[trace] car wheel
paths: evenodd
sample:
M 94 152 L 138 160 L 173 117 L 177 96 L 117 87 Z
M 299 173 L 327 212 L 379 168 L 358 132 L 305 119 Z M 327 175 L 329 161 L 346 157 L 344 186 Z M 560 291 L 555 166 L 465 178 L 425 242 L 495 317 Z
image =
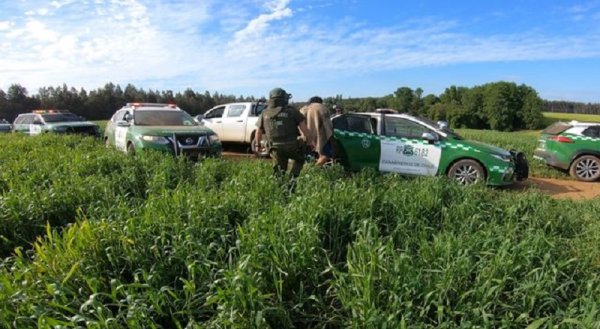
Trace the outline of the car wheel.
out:
M 600 160 L 598 157 L 590 155 L 585 155 L 578 158 L 571 164 L 570 171 L 570 175 L 575 178 L 581 181 L 591 182 L 600 179 Z
M 136 152 L 133 143 L 128 143 L 127 146 L 127 154 L 129 155 L 133 155 L 131 156 L 135 155 Z
M 463 159 L 465 160 L 460 160 L 453 164 L 450 168 L 447 175 L 449 178 L 454 180 L 461 184 L 465 185 L 469 185 L 474 184 L 481 181 L 485 179 L 485 172 L 482 166 L 477 162 L 473 160 L 467 159 Z
M 251 149 L 252 153 L 257 154 L 257 155 L 262 157 L 266 157 L 269 155 L 266 140 L 262 139 L 260 143 L 260 148 L 259 150 L 256 146 L 255 140 L 256 141 L 255 137 L 253 136 L 251 143 Z

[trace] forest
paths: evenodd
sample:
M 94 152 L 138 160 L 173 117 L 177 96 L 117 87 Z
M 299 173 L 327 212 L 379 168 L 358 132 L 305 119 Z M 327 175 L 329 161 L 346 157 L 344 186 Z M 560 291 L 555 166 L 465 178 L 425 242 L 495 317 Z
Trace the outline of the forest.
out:
M 422 88 L 401 87 L 389 94 L 382 97 L 349 98 L 339 95 L 324 98 L 325 104 L 331 108 L 335 105 L 346 111 L 370 111 L 380 108 L 389 108 L 438 120 L 448 121 L 452 127 L 459 128 L 488 129 L 503 131 L 543 128 L 542 112 L 560 112 L 590 114 L 600 114 L 600 104 L 542 100 L 534 88 L 523 84 L 519 85 L 509 82 L 499 81 L 473 87 L 450 86 L 440 95 L 428 94 L 424 96 Z M 33 94 L 19 84 L 13 84 L 5 91 L 0 88 L 0 117 L 12 121 L 18 114 L 28 112 L 35 109 L 67 109 L 90 120 L 106 120 L 119 108 L 129 102 L 151 102 L 174 103 L 192 115 L 201 114 L 216 105 L 230 102 L 255 101 L 261 97 L 238 95 L 227 95 L 209 91 L 199 92 L 189 88 L 182 92 L 174 92 L 170 90 L 146 90 L 129 84 L 122 88 L 119 84 L 107 83 L 103 87 L 88 91 L 67 86 L 43 87 Z M 296 106 L 301 106 L 305 100 L 294 99 Z

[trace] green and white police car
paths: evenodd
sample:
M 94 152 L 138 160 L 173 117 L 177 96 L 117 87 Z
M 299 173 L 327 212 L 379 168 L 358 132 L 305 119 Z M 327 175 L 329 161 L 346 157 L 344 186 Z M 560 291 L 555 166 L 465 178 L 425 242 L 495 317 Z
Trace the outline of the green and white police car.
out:
M 31 135 L 36 135 L 49 132 L 56 133 L 79 134 L 100 137 L 100 130 L 98 125 L 83 118 L 67 110 L 41 109 L 27 113 L 19 114 L 15 119 L 12 126 L 13 132 L 23 133 Z
M 538 141 L 538 146 L 534 152 L 534 158 L 542 161 L 550 166 L 564 170 L 568 170 L 571 176 L 579 180 L 589 182 L 598 180 L 600 177 L 600 123 L 571 121 L 572 122 L 558 122 L 551 125 L 543 130 Z
M 212 130 L 197 123 L 190 115 L 173 104 L 145 103 L 128 103 L 115 113 L 107 124 L 104 135 L 106 146 L 111 145 L 132 155 L 141 150 L 156 150 L 166 152 L 177 156 L 182 155 L 195 159 L 206 157 L 217 157 L 221 156 L 222 146 L 220 140 Z
M 370 112 L 372 113 L 347 113 L 332 118 L 334 130 L 334 157 L 349 170 L 359 170 L 363 168 L 371 168 L 384 172 L 392 172 L 412 176 L 424 176 L 445 175 L 465 185 L 481 182 L 497 186 L 508 185 L 528 177 L 528 163 L 523 153 L 504 149 L 474 141 L 466 140 L 450 129 L 442 122 L 436 123 L 428 119 L 404 114 Z

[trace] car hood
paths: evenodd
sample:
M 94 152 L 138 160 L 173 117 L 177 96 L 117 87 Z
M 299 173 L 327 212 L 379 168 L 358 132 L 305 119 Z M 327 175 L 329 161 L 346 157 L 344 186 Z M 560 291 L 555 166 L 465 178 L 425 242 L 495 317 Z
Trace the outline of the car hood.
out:
M 136 133 L 145 134 L 159 136 L 168 136 L 174 134 L 212 134 L 213 132 L 210 128 L 202 126 L 135 126 Z
M 461 140 L 460 142 L 463 144 L 473 147 L 473 148 L 485 153 L 489 153 L 505 155 L 510 155 L 510 152 L 508 150 L 495 146 L 480 142 L 471 140 Z

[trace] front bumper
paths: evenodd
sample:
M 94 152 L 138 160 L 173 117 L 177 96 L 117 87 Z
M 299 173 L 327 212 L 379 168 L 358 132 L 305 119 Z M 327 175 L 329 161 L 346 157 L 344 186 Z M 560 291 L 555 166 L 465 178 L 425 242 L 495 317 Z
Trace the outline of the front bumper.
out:
M 220 142 L 211 142 L 208 135 L 183 135 L 174 134 L 170 136 L 163 136 L 170 142 L 167 144 L 161 144 L 144 141 L 140 141 L 142 149 L 150 149 L 157 150 L 169 153 L 175 156 L 184 156 L 193 160 L 209 157 L 221 157 L 222 146 Z
M 524 153 L 519 151 L 511 150 L 510 152 L 513 158 L 513 160 L 515 164 L 515 177 L 517 181 L 522 181 L 527 179 L 529 174 L 529 168 L 527 159 Z

